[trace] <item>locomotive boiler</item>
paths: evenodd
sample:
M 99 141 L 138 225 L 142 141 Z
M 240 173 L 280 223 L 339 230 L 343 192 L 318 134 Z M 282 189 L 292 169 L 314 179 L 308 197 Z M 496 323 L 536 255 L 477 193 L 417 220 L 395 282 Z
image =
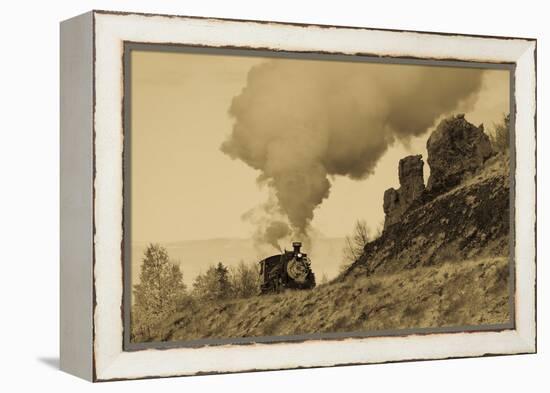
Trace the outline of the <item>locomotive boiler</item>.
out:
M 311 262 L 307 255 L 301 251 L 301 242 L 294 242 L 292 251 L 285 250 L 280 254 L 271 256 L 260 261 L 260 273 L 261 279 L 260 290 L 262 294 L 275 292 L 279 292 L 287 288 L 292 289 L 310 289 L 315 287 L 315 277 L 311 267 Z

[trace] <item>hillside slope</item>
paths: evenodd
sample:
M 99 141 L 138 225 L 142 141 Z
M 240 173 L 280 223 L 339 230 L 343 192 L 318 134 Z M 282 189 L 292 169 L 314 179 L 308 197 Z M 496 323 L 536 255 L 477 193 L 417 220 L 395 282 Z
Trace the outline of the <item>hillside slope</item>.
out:
M 369 331 L 387 329 L 421 328 L 505 323 L 509 321 L 508 286 L 509 269 L 507 259 L 502 257 L 481 259 L 454 263 L 445 263 L 437 267 L 423 267 L 396 273 L 351 277 L 339 282 L 323 285 L 309 291 L 290 291 L 278 294 L 206 304 L 196 304 L 174 315 L 158 330 L 158 335 L 152 340 L 190 340 L 206 338 L 225 338 L 305 334 L 331 332 Z
M 508 153 L 493 151 L 481 124 L 477 127 L 466 121 L 463 115 L 457 115 L 441 122 L 428 140 L 428 162 L 430 166 L 430 177 L 426 186 L 423 179 L 423 161 L 420 155 L 404 157 L 398 164 L 399 188 L 386 190 L 383 203 L 386 220 L 381 236 L 366 244 L 362 256 L 332 282 L 307 291 L 289 291 L 279 294 L 206 303 L 195 301 L 183 307 L 164 321 L 150 340 L 183 340 L 360 331 L 497 324 L 509 323 L 511 317 L 509 248 L 510 242 L 510 171 Z

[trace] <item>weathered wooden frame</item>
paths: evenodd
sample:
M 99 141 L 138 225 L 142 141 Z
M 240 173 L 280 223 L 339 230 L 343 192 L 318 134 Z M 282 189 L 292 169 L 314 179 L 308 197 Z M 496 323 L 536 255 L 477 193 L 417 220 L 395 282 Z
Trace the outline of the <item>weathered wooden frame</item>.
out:
M 536 348 L 536 40 L 530 39 L 473 36 L 311 25 L 290 24 L 93 11 L 61 23 L 61 349 L 61 369 L 92 381 L 311 367 L 507 354 L 534 353 Z M 514 65 L 515 129 L 521 131 L 521 138 L 516 138 L 515 207 L 515 328 L 497 331 L 420 334 L 407 334 L 389 337 L 352 337 L 335 340 L 308 340 L 304 342 L 266 343 L 125 351 L 123 315 L 123 130 L 123 63 L 124 45 L 129 42 L 154 43 L 308 53 L 317 53 L 395 58 L 473 62 Z

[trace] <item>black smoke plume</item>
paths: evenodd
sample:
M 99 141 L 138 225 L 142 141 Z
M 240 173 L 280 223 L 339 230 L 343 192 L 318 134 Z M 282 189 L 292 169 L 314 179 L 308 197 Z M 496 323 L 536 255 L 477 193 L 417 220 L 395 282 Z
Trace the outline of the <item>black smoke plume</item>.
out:
M 472 99 L 481 87 L 482 70 L 478 69 L 320 61 L 272 59 L 250 69 L 245 88 L 233 99 L 229 112 L 235 121 L 232 132 L 221 148 L 224 153 L 260 171 L 258 182 L 272 188 L 279 210 L 286 219 L 295 235 L 305 236 L 316 209 L 329 194 L 331 176 L 338 175 L 360 180 L 372 174 L 379 159 L 396 140 L 404 142 L 427 131 L 440 116 L 455 110 L 462 103 Z M 280 230 L 274 234 L 281 235 L 282 223 L 274 225 Z

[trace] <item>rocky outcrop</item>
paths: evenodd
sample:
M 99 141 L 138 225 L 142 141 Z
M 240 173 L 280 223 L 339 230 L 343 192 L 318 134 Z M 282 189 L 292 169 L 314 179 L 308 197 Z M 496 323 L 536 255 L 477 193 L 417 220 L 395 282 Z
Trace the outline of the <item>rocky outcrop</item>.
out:
M 483 132 L 483 125 L 477 127 L 467 121 L 462 114 L 441 121 L 427 141 L 428 161 L 430 169 L 430 176 L 428 180 L 427 189 L 432 192 L 440 193 L 450 189 L 460 183 L 466 175 L 473 173 L 482 167 L 484 163 L 493 153 L 489 137 Z
M 385 226 L 380 237 L 366 244 L 364 251 L 360 258 L 348 268 L 344 275 L 359 274 L 390 273 L 422 266 L 428 266 L 451 261 L 461 261 L 479 257 L 508 256 L 510 237 L 510 205 L 509 156 L 505 153 L 494 153 L 489 139 L 483 131 L 483 126 L 476 127 L 464 119 L 463 114 L 442 121 L 430 136 L 427 144 L 428 158 L 431 173 L 426 189 L 423 182 L 423 164 L 421 156 L 408 156 L 399 161 L 399 189 L 389 188 L 384 195 Z
M 399 161 L 399 175 L 400 189 L 391 188 L 385 191 L 384 195 L 383 208 L 386 216 L 384 227 L 385 228 L 398 222 L 403 213 L 411 206 L 413 202 L 421 196 L 425 188 L 423 177 L 423 169 L 424 163 L 421 155 L 414 155 L 405 157 Z
M 402 216 L 415 202 L 421 199 L 430 199 L 451 189 L 460 183 L 465 177 L 470 175 L 482 168 L 486 160 L 493 155 L 493 151 L 490 140 L 483 130 L 483 125 L 477 127 L 467 121 L 464 116 L 460 114 L 441 121 L 435 130 L 430 136 L 427 142 L 428 157 L 427 161 L 430 167 L 430 174 L 427 187 L 424 186 L 423 175 L 423 163 L 421 155 L 405 157 L 399 161 L 399 175 L 400 189 L 391 188 L 385 191 L 383 205 L 385 215 L 384 230 L 400 221 Z M 426 190 L 428 195 L 424 195 Z
M 434 196 L 426 190 L 400 218 L 398 224 L 386 227 L 380 237 L 366 244 L 363 255 L 349 268 L 347 274 L 358 274 L 387 273 L 452 261 L 459 261 L 488 256 L 504 256 L 508 254 L 510 227 L 509 171 L 508 158 L 501 155 L 497 155 L 490 158 L 482 169 L 467 181 L 444 193 Z

